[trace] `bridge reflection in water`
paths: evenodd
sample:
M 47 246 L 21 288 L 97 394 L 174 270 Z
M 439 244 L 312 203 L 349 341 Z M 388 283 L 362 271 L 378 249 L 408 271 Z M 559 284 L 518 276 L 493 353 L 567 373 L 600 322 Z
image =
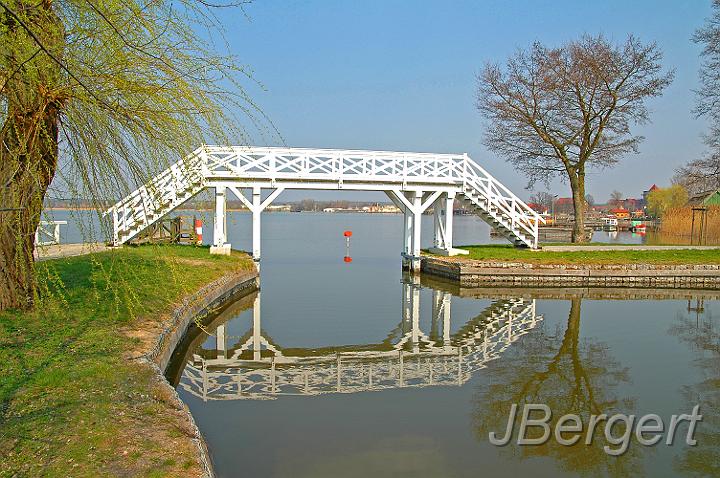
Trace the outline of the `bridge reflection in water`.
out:
M 410 387 L 459 386 L 468 381 L 474 372 L 485 367 L 486 363 L 499 357 L 510 345 L 539 324 L 542 319 L 536 312 L 535 299 L 513 298 L 494 301 L 479 314 L 465 323 L 455 333 L 451 333 L 451 293 L 433 289 L 431 326 L 428 334 L 421 329 L 420 284 L 404 280 L 402 288 L 402 320 L 382 343 L 322 348 L 283 348 L 264 333 L 261 323 L 261 294 L 252 296 L 252 327 L 241 337 L 227 335 L 226 321 L 237 314 L 237 310 L 224 312 L 208 328 L 216 334 L 216 350 L 188 346 L 182 372 L 178 367 L 176 379 L 179 387 L 204 400 L 261 400 L 293 395 L 307 396 L 332 393 L 350 393 Z M 194 343 L 206 337 L 201 333 Z

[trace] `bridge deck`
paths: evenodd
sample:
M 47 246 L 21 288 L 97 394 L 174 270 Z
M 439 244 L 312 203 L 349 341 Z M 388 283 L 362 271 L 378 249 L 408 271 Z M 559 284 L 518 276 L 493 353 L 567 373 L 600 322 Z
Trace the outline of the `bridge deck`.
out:
M 206 188 L 215 189 L 216 211 L 213 251 L 224 254 L 230 250 L 225 225 L 225 207 L 227 190 L 239 198 L 253 213 L 253 256 L 260 260 L 260 213 L 286 189 L 324 189 L 382 191 L 404 212 L 405 220 L 403 254 L 411 259 L 414 270 L 419 268 L 421 214 L 431 206 L 435 211 L 435 247 L 452 254 L 452 214 L 454 201 L 457 197 L 502 235 L 519 246 L 537 247 L 538 226 L 542 219 L 538 214 L 467 155 L 376 151 L 228 146 L 203 146 L 173 165 L 117 203 L 106 212 L 112 216 L 114 244 L 122 244 L 162 218 Z

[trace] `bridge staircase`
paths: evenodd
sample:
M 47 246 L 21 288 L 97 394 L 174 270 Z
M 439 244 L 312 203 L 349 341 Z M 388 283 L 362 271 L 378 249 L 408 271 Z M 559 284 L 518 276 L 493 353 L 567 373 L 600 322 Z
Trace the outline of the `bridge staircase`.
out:
M 226 187 L 238 194 L 240 187 L 253 187 L 259 197 L 261 188 L 274 188 L 277 194 L 284 189 L 333 189 L 383 191 L 395 193 L 408 210 L 412 205 L 404 195 L 406 191 L 435 193 L 434 199 L 440 193 L 459 198 L 466 206 L 516 246 L 534 248 L 538 247 L 538 226 L 543 219 L 512 192 L 466 155 L 347 150 L 316 150 L 292 148 L 203 146 L 168 168 L 115 204 L 104 213 L 111 215 L 113 224 L 113 244 L 118 245 L 127 242 L 208 187 L 222 188 L 223 200 Z M 244 196 L 239 198 L 250 207 L 259 222 L 259 213 L 267 204 L 253 206 Z M 418 217 L 430 204 L 426 204 L 421 211 L 413 210 Z M 259 245 L 252 250 L 259 254 Z M 415 251 L 419 251 L 419 245 L 414 245 Z

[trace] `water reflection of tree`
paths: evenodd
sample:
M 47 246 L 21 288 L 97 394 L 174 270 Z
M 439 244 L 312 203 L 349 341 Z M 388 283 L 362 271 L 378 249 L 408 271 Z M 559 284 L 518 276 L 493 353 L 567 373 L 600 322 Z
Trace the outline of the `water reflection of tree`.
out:
M 560 417 L 570 413 L 583 417 L 584 430 L 578 443 L 572 446 L 559 445 L 552 435 L 545 446 L 517 446 L 516 441 L 520 418 L 516 419 L 514 438 L 503 450 L 520 458 L 546 456 L 555 459 L 563 470 L 577 474 L 622 476 L 638 474 L 640 464 L 633 446 L 621 457 L 608 456 L 602 448 L 608 444 L 604 436 L 604 422 L 596 428 L 592 444 L 588 446 L 584 444 L 589 415 L 605 413 L 609 416 L 616 413 L 631 413 L 635 405 L 635 399 L 618 399 L 615 388 L 621 383 L 629 381 L 627 370 L 611 357 L 605 344 L 580 337 L 581 311 L 581 299 L 575 298 L 570 301 L 570 312 L 564 332 L 559 326 L 555 334 L 550 334 L 543 326 L 537 334 L 531 334 L 514 344 L 503 357 L 488 367 L 489 384 L 479 389 L 474 420 L 478 440 L 487 441 L 489 432 L 494 431 L 503 437 L 512 403 L 518 404 L 518 418 L 525 404 L 547 404 L 552 412 L 551 425 Z M 621 435 L 621 428 L 615 428 L 614 436 Z M 540 430 L 530 430 L 537 436 L 541 435 Z
M 699 356 L 694 362 L 703 375 L 703 380 L 695 385 L 684 387 L 682 391 L 687 403 L 692 405 L 699 404 L 703 420 L 696 429 L 695 437 L 698 445 L 692 448 L 688 447 L 681 458 L 676 461 L 676 470 L 686 476 L 692 475 L 701 476 L 720 476 L 720 415 L 717 411 L 720 407 L 720 326 L 707 309 L 701 306 L 702 302 L 697 301 L 695 308 L 691 308 L 691 303 L 688 304 L 688 311 L 696 311 L 696 316 L 679 316 L 676 324 L 671 328 L 670 333 L 679 337 L 681 341 L 688 343 L 699 352 Z

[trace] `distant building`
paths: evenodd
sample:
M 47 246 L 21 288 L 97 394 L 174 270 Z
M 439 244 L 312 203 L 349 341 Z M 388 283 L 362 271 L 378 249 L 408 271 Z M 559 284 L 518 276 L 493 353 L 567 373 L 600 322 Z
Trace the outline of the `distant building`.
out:
M 703 201 L 703 205 L 709 206 L 712 205 L 717 206 L 715 205 L 720 205 L 720 190 L 716 190 L 716 191 L 708 195 Z
M 543 214 L 547 214 L 548 212 L 548 208 L 536 203 L 531 202 L 526 204 L 536 212 L 542 215 Z
M 363 207 L 362 209 L 367 212 L 374 213 L 399 213 L 400 209 L 396 206 L 392 204 L 382 204 L 378 203 L 373 205 Z
M 614 218 L 621 219 L 629 219 L 631 214 L 630 215 L 630 211 L 624 208 L 615 208 L 610 210 L 610 213 L 616 217 Z
M 690 205 L 705 206 L 720 206 L 720 190 L 716 190 L 714 191 L 709 191 L 694 197 L 690 198 L 688 202 Z
M 623 201 L 623 208 L 624 208 L 632 212 L 634 211 L 643 210 L 646 203 L 645 199 L 639 198 L 628 198 Z
M 649 193 L 655 190 L 659 189 L 656 184 L 654 184 L 647 190 L 643 191 L 643 199 L 645 206 L 647 203 L 647 198 Z
M 565 214 L 569 214 L 574 212 L 573 199 L 571 198 L 557 198 L 554 203 L 554 209 L 555 213 Z

